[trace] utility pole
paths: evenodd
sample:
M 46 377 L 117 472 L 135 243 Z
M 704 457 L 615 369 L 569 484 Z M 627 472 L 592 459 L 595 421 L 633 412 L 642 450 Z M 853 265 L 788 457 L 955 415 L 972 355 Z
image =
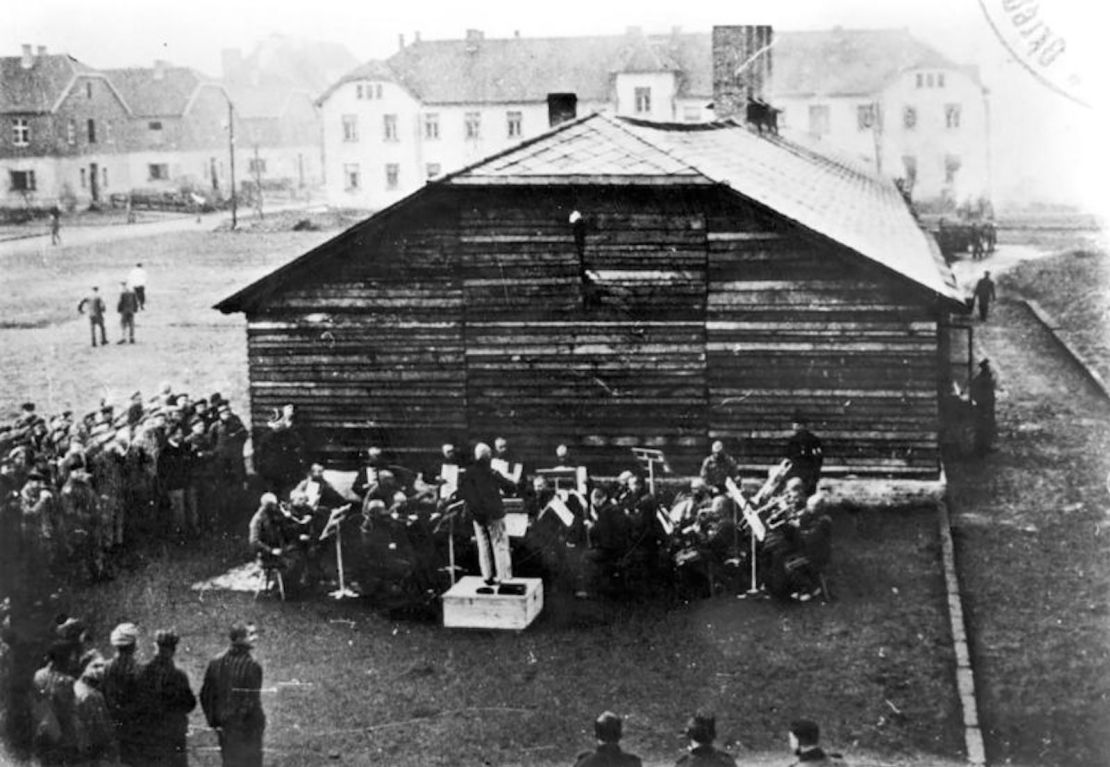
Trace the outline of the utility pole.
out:
M 261 177 L 262 173 L 259 155 L 259 148 L 257 142 L 254 146 L 254 168 L 255 182 L 256 200 L 255 200 L 258 218 L 263 220 L 263 206 Z
M 229 97 L 228 102 L 228 121 L 229 143 L 230 169 L 231 205 L 232 216 L 231 227 L 234 230 L 237 226 L 237 203 L 235 173 L 234 130 L 234 124 L 233 105 Z

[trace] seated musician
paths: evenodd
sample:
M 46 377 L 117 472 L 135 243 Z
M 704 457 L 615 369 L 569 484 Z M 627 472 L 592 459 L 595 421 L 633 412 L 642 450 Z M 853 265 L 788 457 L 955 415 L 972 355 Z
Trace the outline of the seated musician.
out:
M 606 593 L 614 591 L 614 578 L 628 552 L 630 543 L 630 527 L 628 517 L 624 509 L 614 502 L 608 489 L 602 486 L 596 486 L 591 493 L 591 503 L 596 517 L 594 521 L 587 523 L 591 545 L 586 558 L 589 566 L 589 580 L 595 589 Z M 581 589 L 578 596 L 585 596 Z
M 367 464 L 358 471 L 351 488 L 352 492 L 361 499 L 365 498 L 367 491 L 378 484 L 378 473 L 386 468 L 386 463 L 381 448 L 376 446 L 371 446 L 367 451 Z
M 778 517 L 776 525 L 764 541 L 767 552 L 767 587 L 773 596 L 783 599 L 794 597 L 805 601 L 820 589 L 820 576 L 829 559 L 831 548 L 831 521 L 824 511 L 824 499 L 817 494 L 807 499 L 805 492 L 805 481 L 797 476 L 787 481 L 784 510 Z
M 723 494 L 727 491 L 726 480 L 730 478 L 736 479 L 738 475 L 738 467 L 735 460 L 726 452 L 723 441 L 717 440 L 712 443 L 711 454 L 704 459 L 700 471 L 700 477 L 707 486 L 719 494 Z
M 279 569 L 283 574 L 296 570 L 304 558 L 301 549 L 300 526 L 282 511 L 276 495 L 272 493 L 266 493 L 261 496 L 259 508 L 249 522 L 249 545 L 262 567 Z
M 658 575 L 661 568 L 660 555 L 667 536 L 658 518 L 658 501 L 647 487 L 643 477 L 634 474 L 628 482 L 628 492 L 619 505 L 626 510 L 629 526 L 630 544 L 633 558 L 637 564 L 646 568 L 649 575 Z
M 346 503 L 345 499 L 328 481 L 324 476 L 324 466 L 319 463 L 312 463 L 306 477 L 294 488 L 293 492 L 304 493 L 313 512 L 328 511 L 340 507 Z M 365 476 L 364 471 L 359 474 Z

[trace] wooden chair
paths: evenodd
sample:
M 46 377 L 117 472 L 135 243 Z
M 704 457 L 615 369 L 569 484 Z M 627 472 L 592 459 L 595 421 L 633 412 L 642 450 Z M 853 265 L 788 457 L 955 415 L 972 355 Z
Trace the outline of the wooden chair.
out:
M 261 559 L 258 561 L 259 569 L 259 578 L 254 597 L 257 600 L 261 593 L 270 591 L 276 585 L 281 599 L 284 603 L 286 596 L 283 576 L 279 565 L 264 563 Z

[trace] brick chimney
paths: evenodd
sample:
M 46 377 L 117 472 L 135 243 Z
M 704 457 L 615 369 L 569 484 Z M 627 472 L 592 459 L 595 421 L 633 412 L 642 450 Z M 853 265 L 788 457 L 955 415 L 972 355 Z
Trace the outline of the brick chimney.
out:
M 469 53 L 475 53 L 480 49 L 480 45 L 484 38 L 484 34 L 483 31 L 476 29 L 466 29 L 466 51 Z
M 32 44 L 22 44 L 21 68 L 26 69 L 30 69 L 34 63 L 34 59 L 32 51 Z
M 772 29 L 770 25 L 713 26 L 712 34 L 713 85 L 714 107 L 717 119 L 744 116 L 748 98 L 763 98 L 772 74 Z
M 43 45 L 37 45 L 37 57 L 45 57 L 47 54 L 47 46 Z

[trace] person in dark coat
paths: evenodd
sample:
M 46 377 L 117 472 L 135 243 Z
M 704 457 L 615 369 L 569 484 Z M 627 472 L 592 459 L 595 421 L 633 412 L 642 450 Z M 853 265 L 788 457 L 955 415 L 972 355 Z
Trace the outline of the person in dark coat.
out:
M 105 670 L 102 690 L 114 727 L 120 750 L 120 762 L 131 767 L 145 767 L 141 752 L 143 704 L 140 698 L 138 684 L 139 666 L 135 656 L 138 628 L 132 623 L 122 623 L 111 632 L 110 641 L 117 655 L 109 661 Z
M 98 287 L 94 286 L 90 295 L 82 299 L 77 308 L 78 312 L 83 314 L 87 312 L 90 324 L 91 339 L 93 348 L 97 346 L 97 332 L 99 328 L 100 343 L 102 347 L 107 345 L 104 317 L 106 310 L 104 302 L 98 291 Z
M 826 753 L 819 744 L 820 730 L 817 723 L 807 719 L 800 719 L 792 722 L 788 736 L 788 740 L 791 751 L 798 759 L 790 767 L 830 767 L 841 766 L 845 764 L 841 755 L 836 753 Z
M 283 407 L 279 416 L 268 424 L 268 428 L 259 437 L 255 454 L 255 469 L 279 497 L 287 497 L 288 493 L 304 475 L 306 464 L 305 454 L 306 448 L 305 443 L 294 422 L 294 405 L 288 404 Z
M 974 407 L 974 446 L 977 453 L 981 455 L 993 449 L 996 432 L 995 406 L 996 402 L 996 381 L 988 359 L 983 359 L 979 365 L 980 370 L 972 380 L 970 386 L 970 394 Z
M 138 310 L 138 301 L 134 292 L 126 282 L 121 282 L 121 292 L 117 304 L 117 310 L 120 316 L 121 330 L 121 338 L 117 344 L 134 343 L 135 315 Z
M 580 753 L 577 757 L 574 767 L 640 767 L 641 759 L 622 750 L 619 744 L 622 734 L 622 718 L 611 712 L 605 711 L 595 720 L 594 727 L 598 745 L 595 750 Z
M 996 299 L 995 283 L 991 280 L 989 271 L 985 271 L 983 276 L 976 284 L 974 290 L 974 300 L 978 302 L 978 308 L 980 320 L 985 322 L 988 316 L 990 303 Z
M 816 491 L 823 463 L 823 445 L 821 440 L 808 429 L 808 420 L 801 414 L 795 414 L 792 421 L 793 433 L 787 443 L 784 457 L 792 463 L 786 478 L 799 477 L 805 482 L 807 496 Z
M 250 656 L 256 640 L 255 626 L 236 622 L 229 631 L 230 648 L 209 662 L 200 693 L 200 703 L 209 726 L 216 730 L 220 747 L 223 767 L 262 767 L 263 738 L 266 722 L 260 696 L 263 678 L 262 666 Z
M 196 707 L 196 699 L 191 689 L 187 675 L 174 665 L 174 656 L 178 642 L 178 635 L 171 630 L 160 630 L 155 634 L 156 656 L 139 672 L 138 689 L 145 708 L 144 721 L 143 764 L 152 767 L 186 767 L 188 763 L 186 744 L 189 713 Z
M 105 658 L 96 650 L 91 650 L 80 657 L 80 677 L 74 684 L 74 724 L 76 765 L 98 766 L 104 764 L 115 764 L 118 757 L 118 747 L 115 730 L 101 689 L 106 669 Z
M 676 767 L 738 767 L 732 756 L 715 748 L 712 744 L 716 737 L 715 716 L 709 713 L 699 712 L 688 721 L 685 733 L 689 740 L 688 752 L 676 761 Z
M 504 521 L 505 513 L 501 492 L 502 488 L 512 490 L 516 485 L 491 468 L 492 451 L 489 445 L 480 442 L 475 448 L 475 461 L 463 476 L 459 489 L 473 520 L 481 573 L 488 585 L 512 578 L 511 559 L 509 540 Z
M 178 535 L 197 533 L 196 500 L 192 485 L 193 451 L 183 442 L 183 430 L 178 424 L 170 427 L 168 440 L 158 453 L 157 464 L 157 477 L 161 490 L 168 499 L 172 515 L 172 525 Z
M 42 765 L 65 765 L 71 761 L 76 747 L 76 738 L 74 730 L 74 678 L 61 670 L 69 656 L 70 648 L 62 643 L 55 643 L 48 649 L 46 665 L 35 672 L 30 690 L 29 704 L 31 715 L 33 753 Z

